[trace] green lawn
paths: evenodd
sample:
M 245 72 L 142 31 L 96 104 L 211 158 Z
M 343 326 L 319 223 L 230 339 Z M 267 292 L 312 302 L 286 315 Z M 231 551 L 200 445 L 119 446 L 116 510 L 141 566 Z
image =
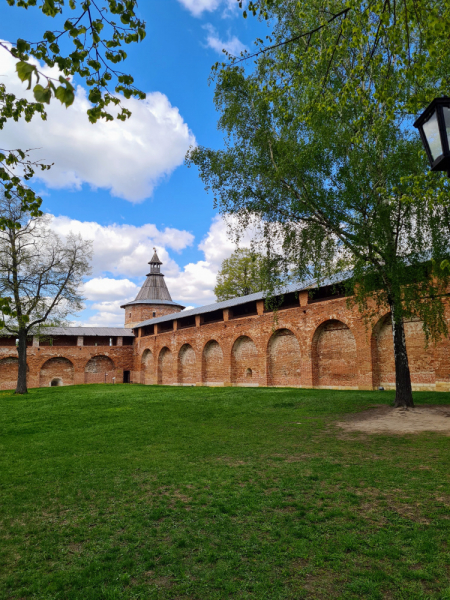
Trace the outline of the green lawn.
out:
M 0 599 L 208 599 L 239 598 L 265 599 L 334 598 L 450 599 L 450 540 L 449 437 L 428 433 L 412 436 L 370 436 L 344 433 L 333 425 L 342 415 L 393 399 L 391 392 L 356 392 L 323 390 L 149 387 L 137 385 L 96 385 L 34 389 L 24 399 L 6 391 L 0 394 Z M 450 394 L 416 393 L 416 403 L 450 404 Z

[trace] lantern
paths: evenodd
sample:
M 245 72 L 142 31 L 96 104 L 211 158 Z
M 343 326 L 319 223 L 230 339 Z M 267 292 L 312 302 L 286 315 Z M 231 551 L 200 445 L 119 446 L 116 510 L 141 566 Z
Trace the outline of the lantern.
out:
M 450 177 L 450 148 L 449 144 L 450 128 L 450 98 L 446 97 L 441 97 L 433 100 L 430 104 L 414 123 L 414 127 L 418 129 L 431 166 L 431 171 L 447 171 Z

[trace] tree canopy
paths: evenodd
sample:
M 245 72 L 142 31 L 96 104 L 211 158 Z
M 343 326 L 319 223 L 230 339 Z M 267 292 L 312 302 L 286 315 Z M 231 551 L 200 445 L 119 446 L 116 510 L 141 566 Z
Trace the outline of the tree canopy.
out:
M 82 309 L 83 299 L 80 290 L 83 279 L 90 271 L 90 261 L 92 257 L 92 243 L 71 234 L 64 241 L 50 229 L 48 214 L 37 217 L 30 215 L 18 198 L 9 199 L 4 195 L 0 200 L 0 210 L 8 221 L 21 226 L 6 227 L 0 233 L 0 295 L 9 300 L 8 306 L 4 307 L 0 327 L 7 333 L 17 336 L 18 342 L 19 371 L 16 393 L 26 393 L 26 348 L 27 336 L 38 332 L 41 325 L 51 322 L 60 323 L 69 315 L 77 312 Z
M 217 301 L 219 302 L 265 290 L 265 277 L 266 263 L 262 255 L 246 248 L 239 248 L 231 256 L 223 261 L 219 272 L 217 276 L 217 281 L 214 291 Z
M 84 83 L 89 89 L 88 98 L 91 104 L 87 111 L 87 116 L 92 124 L 99 119 L 127 119 L 132 113 L 121 104 L 119 93 L 126 98 L 134 96 L 142 100 L 146 95 L 135 86 L 133 77 L 120 69 L 127 56 L 124 46 L 141 41 L 145 38 L 145 24 L 137 15 L 137 0 L 127 0 L 123 2 L 108 0 L 100 6 L 95 0 L 44 0 L 38 7 L 36 0 L 7 0 L 8 4 L 22 9 L 39 11 L 52 20 L 52 27 L 38 35 L 36 40 L 17 39 L 14 43 L 0 42 L 0 51 L 7 52 L 17 59 L 16 69 L 18 77 L 33 91 L 34 101 L 18 98 L 9 91 L 6 83 L 0 82 L 0 131 L 9 119 L 17 121 L 22 118 L 28 121 L 37 116 L 46 120 L 45 106 L 54 99 L 69 108 L 74 100 L 74 80 Z M 35 216 L 39 215 L 41 200 L 28 185 L 37 169 L 47 169 L 51 166 L 36 162 L 26 149 L 0 148 L 0 185 L 8 197 L 15 195 L 21 199 L 25 209 Z M 58 75 L 54 77 L 47 74 L 40 68 L 41 63 L 48 67 L 57 67 Z M 0 214 L 0 228 L 6 224 L 5 217 Z
M 239 64 L 218 69 L 215 102 L 220 114 L 219 127 L 225 134 L 225 149 L 217 151 L 201 147 L 192 150 L 187 161 L 196 165 L 207 188 L 211 190 L 221 213 L 234 216 L 235 230 L 242 232 L 252 220 L 259 220 L 262 241 L 286 272 L 291 272 L 296 278 L 332 276 L 344 266 L 352 270 L 352 276 L 348 281 L 354 300 L 368 320 L 384 310 L 392 316 L 397 379 L 397 405 L 412 405 L 411 383 L 402 321 L 410 316 L 422 320 L 426 335 L 436 339 L 446 331 L 442 298 L 446 291 L 447 275 L 438 267 L 448 255 L 449 214 L 448 181 L 428 170 L 418 135 L 412 130 L 409 109 L 425 89 L 439 92 L 443 81 L 437 77 L 440 67 L 436 66 L 420 79 L 408 66 L 408 57 L 390 52 L 391 37 L 387 36 L 371 46 L 370 61 L 365 62 L 375 20 L 352 9 L 345 18 L 358 31 L 368 31 L 363 51 L 342 33 L 344 42 L 336 47 L 337 19 L 308 39 L 287 47 L 281 43 L 258 55 L 252 73 Z M 317 22 L 318 10 L 333 15 L 345 5 L 312 1 L 305 3 L 281 1 L 269 3 L 277 20 L 274 29 L 275 42 L 292 38 Z M 419 29 L 409 31 L 414 41 L 415 63 L 432 64 L 430 46 L 420 42 Z

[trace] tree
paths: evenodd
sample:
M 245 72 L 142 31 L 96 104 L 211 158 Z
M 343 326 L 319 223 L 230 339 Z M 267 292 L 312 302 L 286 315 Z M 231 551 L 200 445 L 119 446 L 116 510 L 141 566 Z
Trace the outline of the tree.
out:
M 142 41 L 145 37 L 145 24 L 136 14 L 137 0 L 128 0 L 121 2 L 109 0 L 101 6 L 94 0 L 44 0 L 38 8 L 35 0 L 7 0 L 9 6 L 41 11 L 45 16 L 58 22 L 58 26 L 45 32 L 34 41 L 20 38 L 13 45 L 0 40 L 0 51 L 8 52 L 17 59 L 16 69 L 18 77 L 33 91 L 34 101 L 18 98 L 9 91 L 6 83 L 0 81 L 0 131 L 9 119 L 17 121 L 22 117 L 28 122 L 37 115 L 46 120 L 45 105 L 56 99 L 68 108 L 75 101 L 73 78 L 83 81 L 89 88 L 88 98 L 91 104 L 86 113 L 93 124 L 99 119 L 111 120 L 115 117 L 123 121 L 131 116 L 130 110 L 121 105 L 119 93 L 126 98 L 135 97 L 145 100 L 146 94 L 136 87 L 132 76 L 119 70 L 119 65 L 128 58 L 123 46 Z M 24 210 L 34 217 L 40 216 L 42 199 L 28 186 L 37 169 L 46 170 L 52 166 L 35 160 L 27 149 L 0 148 L 0 190 L 9 198 L 20 198 Z M 39 61 L 48 67 L 57 67 L 60 73 L 56 78 L 42 72 Z M 0 214 L 0 229 L 14 226 L 4 214 Z M 8 310 L 8 299 L 0 297 L 0 308 Z
M 255 58 L 266 58 L 266 68 L 276 78 L 285 65 L 292 63 L 285 73 L 292 73 L 295 64 L 297 77 L 304 80 L 311 69 L 319 70 L 322 78 L 319 93 L 309 95 L 309 108 L 318 103 L 333 112 L 337 107 L 333 100 L 337 94 L 341 100 L 358 97 L 361 87 L 372 87 L 374 83 L 370 72 L 373 67 L 383 69 L 386 77 L 393 68 L 405 83 L 394 97 L 390 95 L 387 88 L 377 90 L 378 100 L 386 105 L 386 118 L 393 118 L 396 111 L 415 113 L 420 110 L 436 96 L 448 94 L 450 53 L 447 40 L 450 23 L 450 3 L 446 0 L 439 2 L 432 0 L 309 0 L 303 3 L 296 0 L 250 0 L 243 15 L 246 19 L 248 12 L 275 25 L 265 40 L 257 39 L 255 51 L 244 53 L 239 57 L 229 56 L 231 66 Z M 328 84 L 333 78 L 333 73 L 340 68 L 342 58 L 352 54 L 352 62 L 348 65 L 346 80 L 339 90 L 331 90 Z M 243 0 L 237 0 L 242 9 Z
M 136 16 L 137 0 L 127 0 L 123 2 L 107 0 L 106 6 L 98 6 L 95 0 L 71 0 L 66 4 L 61 0 L 45 0 L 36 8 L 36 0 L 7 0 L 9 5 L 32 10 L 39 10 L 46 16 L 58 21 L 59 28 L 45 31 L 40 39 L 32 41 L 19 38 L 13 45 L 0 41 L 0 50 L 8 52 L 17 59 L 16 69 L 19 78 L 33 90 L 34 101 L 30 102 L 23 98 L 17 98 L 9 92 L 6 83 L 0 83 L 0 131 L 8 119 L 17 120 L 23 116 L 27 122 L 37 115 L 46 120 L 45 105 L 55 98 L 68 108 L 74 101 L 73 77 L 83 80 L 90 89 L 88 96 L 92 106 L 86 111 L 90 122 L 94 123 L 101 118 L 111 121 L 115 117 L 125 121 L 131 114 L 127 108 L 120 105 L 120 92 L 126 98 L 133 96 L 144 100 L 145 94 L 135 86 L 133 77 L 119 70 L 118 65 L 128 57 L 122 46 L 141 41 L 145 38 L 145 23 Z M 47 169 L 52 166 L 33 161 L 26 149 L 0 148 L 0 184 L 5 194 L 19 197 L 30 214 L 38 217 L 41 200 L 26 183 L 33 177 L 35 169 Z M 58 77 L 52 77 L 41 71 L 37 60 L 49 67 L 58 67 L 59 73 Z M 0 227 L 7 225 L 4 215 L 0 215 Z
M 265 290 L 265 270 L 266 266 L 263 255 L 244 248 L 236 250 L 231 256 L 223 261 L 221 268 L 217 276 L 217 281 L 214 291 L 218 302 L 219 302 Z
M 358 86 L 352 79 L 358 56 L 350 47 L 330 66 L 331 56 L 327 30 L 320 37 L 310 40 L 321 59 L 306 65 L 297 63 L 287 56 L 282 46 L 258 57 L 253 74 L 237 66 L 218 71 L 215 103 L 221 114 L 219 125 L 226 135 L 226 149 L 217 151 L 202 147 L 191 150 L 187 163 L 196 165 L 207 188 L 213 191 L 216 204 L 222 213 L 234 216 L 235 232 L 241 232 L 252 219 L 259 218 L 264 246 L 282 249 L 278 253 L 279 264 L 300 278 L 330 276 L 343 264 L 351 265 L 352 275 L 347 284 L 355 302 L 369 321 L 383 307 L 391 313 L 396 373 L 396 406 L 413 406 L 410 376 L 403 324 L 404 318 L 415 317 L 422 319 L 426 336 L 436 340 L 446 331 L 443 298 L 446 292 L 447 276 L 438 266 L 448 255 L 448 182 L 429 173 L 418 136 L 411 132 L 410 121 L 403 111 L 392 112 L 399 96 L 407 96 L 410 89 L 404 72 L 381 47 L 374 48 L 374 56 Z M 283 22 L 275 25 L 291 35 L 299 28 L 295 11 L 286 9 Z M 356 88 L 354 93 L 340 94 L 352 81 Z M 314 104 L 320 93 L 328 97 L 330 106 L 319 100 Z M 293 2 L 277 2 L 280 11 Z M 392 103 L 384 103 L 386 97 L 393 97 Z
M 27 365 L 27 337 L 38 332 L 39 326 L 49 320 L 60 321 L 68 315 L 81 310 L 83 299 L 79 292 L 83 277 L 89 273 L 92 254 L 92 242 L 82 240 L 80 236 L 69 235 L 65 242 L 50 229 L 48 215 L 35 217 L 25 210 L 20 198 L 10 198 L 3 196 L 0 200 L 0 211 L 9 222 L 20 224 L 20 226 L 5 227 L 0 233 L 0 296 L 9 298 L 9 305 L 3 308 L 2 328 L 18 338 L 18 378 L 16 390 L 17 395 L 27 393 L 26 369 Z

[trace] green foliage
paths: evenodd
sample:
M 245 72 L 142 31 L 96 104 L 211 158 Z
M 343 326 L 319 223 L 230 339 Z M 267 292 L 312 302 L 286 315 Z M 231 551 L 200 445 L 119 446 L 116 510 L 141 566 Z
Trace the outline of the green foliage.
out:
M 394 393 L 294 389 L 194 388 L 130 385 L 89 385 L 33 389 L 26 398 L 0 392 L 0 525 L 1 553 L 0 598 L 122 599 L 171 600 L 178 598 L 214 600 L 237 597 L 246 600 L 296 600 L 302 598 L 445 600 L 450 584 L 448 565 L 449 520 L 448 515 L 448 437 L 434 433 L 401 436 L 345 434 L 334 425 L 344 416 L 393 399 Z M 449 393 L 417 393 L 418 404 L 450 404 Z
M 218 302 L 250 294 L 265 290 L 266 273 L 267 265 L 263 256 L 245 248 L 241 248 L 236 250 L 229 258 L 224 260 L 217 276 L 217 281 L 214 291 Z
M 6 83 L 0 83 L 0 131 L 9 119 L 16 121 L 23 117 L 27 123 L 36 115 L 46 120 L 45 106 L 55 99 L 68 108 L 73 104 L 75 98 L 73 78 L 83 81 L 89 88 L 88 98 L 92 105 L 87 111 L 89 122 L 94 123 L 100 119 L 112 120 L 115 114 L 118 119 L 124 121 L 132 114 L 128 109 L 120 105 L 119 92 L 127 98 L 145 99 L 145 94 L 135 86 L 133 77 L 118 70 L 118 66 L 128 57 L 123 46 L 142 41 L 145 37 L 145 24 L 136 14 L 137 0 L 116 1 L 107 0 L 106 6 L 99 6 L 92 0 L 69 0 L 68 4 L 61 0 L 46 0 L 38 7 L 36 0 L 7 0 L 9 6 L 41 11 L 45 16 L 62 22 L 59 29 L 44 31 L 41 41 L 30 41 L 19 38 L 13 46 L 5 42 L 0 42 L 0 51 L 8 52 L 17 59 L 16 70 L 19 79 L 27 84 L 27 89 L 33 91 L 34 101 L 18 98 L 9 92 Z M 34 217 L 40 216 L 42 199 L 27 185 L 37 169 L 47 170 L 53 166 L 32 160 L 28 152 L 20 149 L 0 149 L 0 188 L 9 199 L 20 199 L 24 209 Z M 57 79 L 42 73 L 33 58 L 49 67 L 57 67 L 61 73 Z M 0 214 L 0 230 L 15 225 Z

